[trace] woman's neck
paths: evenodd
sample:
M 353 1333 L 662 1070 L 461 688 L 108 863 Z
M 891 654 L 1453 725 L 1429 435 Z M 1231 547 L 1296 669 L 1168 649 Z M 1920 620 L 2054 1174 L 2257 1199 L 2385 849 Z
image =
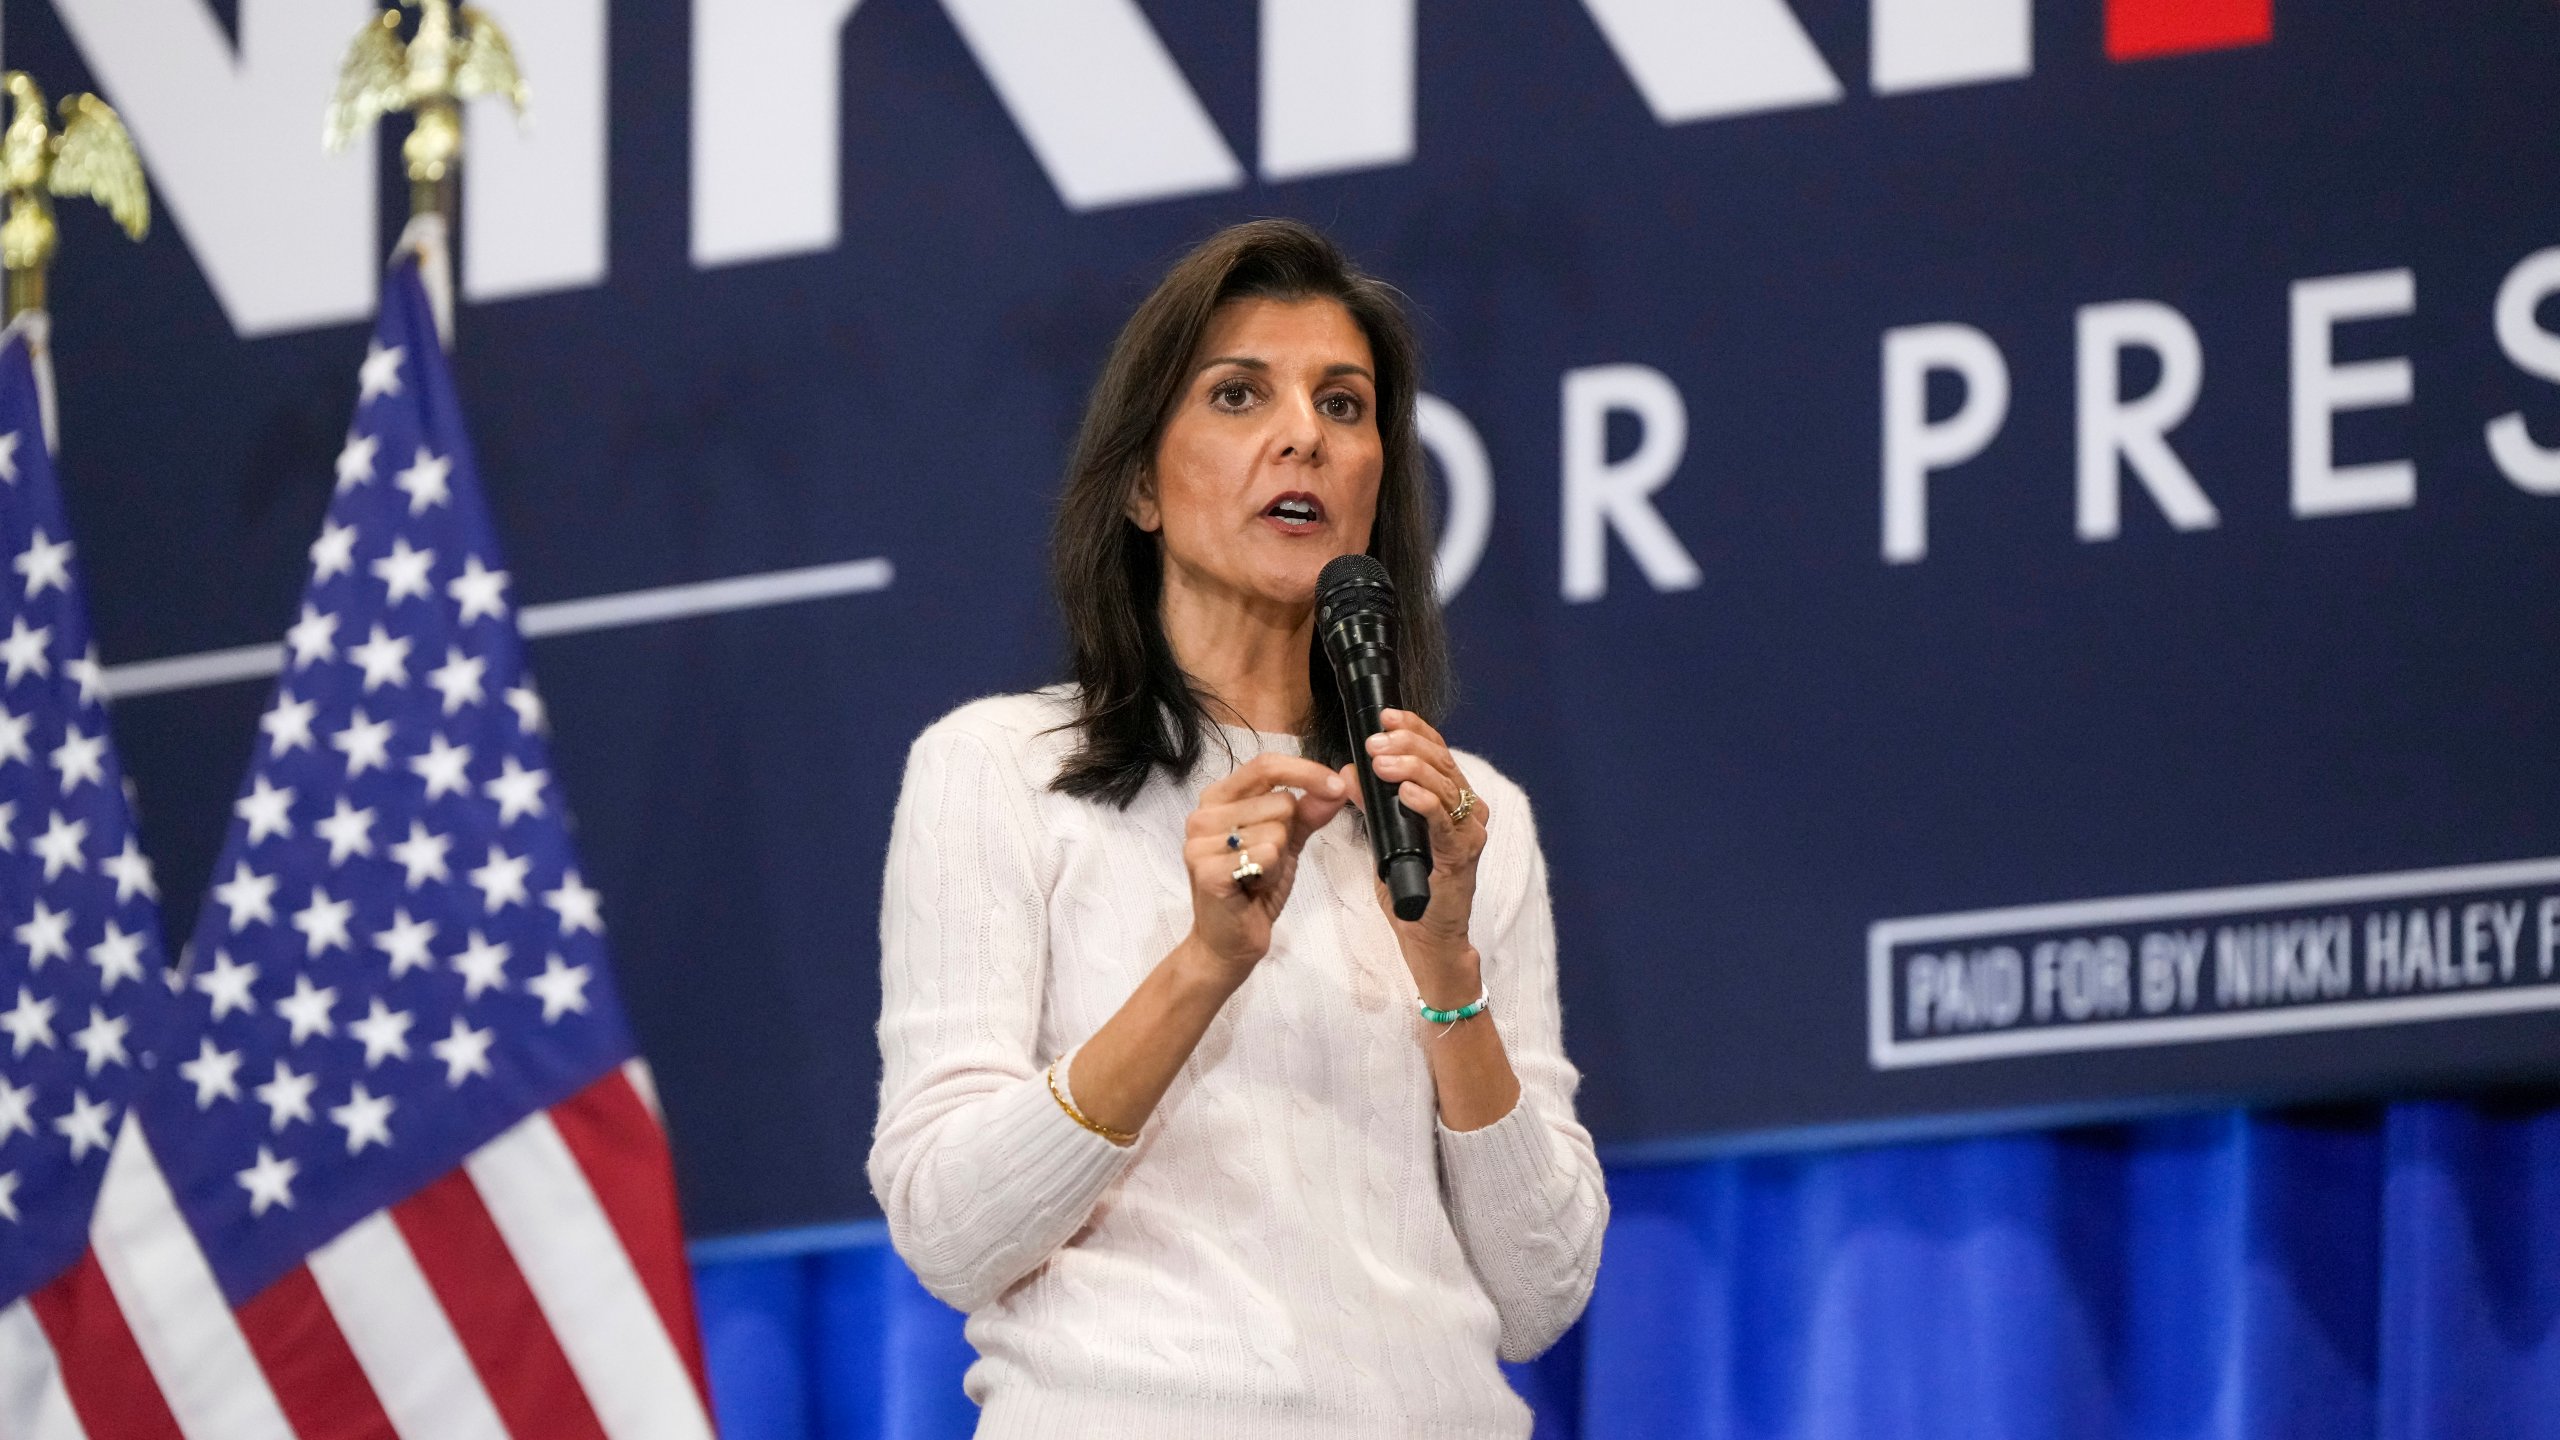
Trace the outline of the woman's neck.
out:
M 1311 704 L 1309 654 L 1313 631 L 1313 607 L 1278 603 L 1196 583 L 1168 567 L 1159 611 L 1176 663 L 1205 693 L 1213 714 L 1265 732 L 1295 732 L 1305 720 Z

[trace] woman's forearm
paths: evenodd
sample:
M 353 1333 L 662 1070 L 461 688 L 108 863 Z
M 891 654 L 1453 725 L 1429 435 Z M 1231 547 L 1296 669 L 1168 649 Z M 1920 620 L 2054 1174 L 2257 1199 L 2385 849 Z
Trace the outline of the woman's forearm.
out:
M 1151 970 L 1120 1008 L 1076 1052 L 1067 1079 L 1077 1108 L 1093 1123 L 1132 1135 L 1141 1129 L 1237 984 L 1219 964 L 1202 952 L 1196 938 L 1188 937 Z
M 1424 1049 L 1435 1090 L 1441 1123 L 1452 1131 L 1471 1131 L 1493 1124 L 1511 1112 L 1522 1090 L 1502 1041 L 1494 1013 L 1488 1011 L 1445 1027 L 1425 1023 Z M 1470 948 L 1462 961 L 1416 968 L 1433 976 L 1418 999 L 1438 1009 L 1458 1009 L 1484 994 L 1480 957 Z
M 1187 938 L 1151 970 L 1120 1008 L 1076 1052 L 1067 1080 L 1077 1108 L 1094 1123 L 1133 1135 L 1142 1128 L 1236 986 L 1221 965 L 1199 952 L 1196 941 Z M 1480 1129 L 1505 1117 L 1517 1103 L 1522 1090 L 1491 1012 L 1443 1028 L 1426 1026 L 1425 1053 L 1442 1123 L 1454 1132 Z M 1454 966 L 1448 968 L 1444 994 L 1420 997 L 1443 1008 L 1458 1008 L 1482 993 L 1480 978 L 1460 978 Z

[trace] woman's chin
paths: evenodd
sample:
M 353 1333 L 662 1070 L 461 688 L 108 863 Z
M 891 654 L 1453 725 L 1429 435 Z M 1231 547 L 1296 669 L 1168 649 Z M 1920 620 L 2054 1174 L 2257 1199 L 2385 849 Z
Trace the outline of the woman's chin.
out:
M 1323 563 L 1334 557 L 1327 553 L 1320 561 L 1281 567 L 1265 577 L 1258 589 L 1266 601 L 1275 605 L 1298 610 L 1312 609 L 1316 598 L 1317 579 Z

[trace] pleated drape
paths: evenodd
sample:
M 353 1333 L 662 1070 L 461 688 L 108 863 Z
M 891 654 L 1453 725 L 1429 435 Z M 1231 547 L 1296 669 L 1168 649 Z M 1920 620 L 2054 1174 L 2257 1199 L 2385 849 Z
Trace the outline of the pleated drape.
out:
M 2560 1440 L 2560 1107 L 2437 1102 L 2280 1113 L 2234 1111 L 2119 1126 L 1816 1153 L 1612 1168 L 1614 1217 L 1597 1290 L 1583 1324 L 1543 1360 L 1511 1371 L 1548 1437 L 1732 1440 L 2026 1440 L 2030 1437 L 2265 1440 Z M 923 1293 L 881 1240 L 870 1237 L 824 1250 L 757 1255 L 751 1246 L 706 1245 L 697 1266 L 715 1398 L 729 1440 L 911 1440 L 968 1435 L 976 1414 L 958 1387 L 969 1357 L 958 1317 Z

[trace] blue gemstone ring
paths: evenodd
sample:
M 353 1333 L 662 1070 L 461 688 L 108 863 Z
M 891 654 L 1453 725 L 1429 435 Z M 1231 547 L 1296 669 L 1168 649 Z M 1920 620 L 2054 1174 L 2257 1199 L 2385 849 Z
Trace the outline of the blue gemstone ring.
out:
M 1242 848 L 1243 842 L 1239 831 L 1231 830 L 1226 838 L 1226 845 L 1229 850 L 1238 850 Z

